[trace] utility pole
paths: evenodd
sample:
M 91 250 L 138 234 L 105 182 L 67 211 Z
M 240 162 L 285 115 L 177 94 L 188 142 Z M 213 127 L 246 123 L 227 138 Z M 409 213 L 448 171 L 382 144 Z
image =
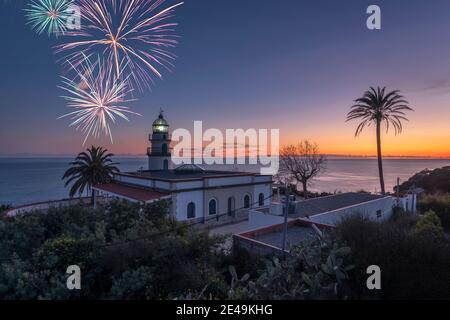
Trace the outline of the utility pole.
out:
M 286 199 L 285 203 L 286 209 L 285 207 L 284 221 L 283 238 L 282 245 L 282 249 L 284 253 L 286 249 L 287 235 L 288 221 L 289 205 L 289 201 L 290 195 L 288 182 L 286 182 L 285 185 L 285 193 Z

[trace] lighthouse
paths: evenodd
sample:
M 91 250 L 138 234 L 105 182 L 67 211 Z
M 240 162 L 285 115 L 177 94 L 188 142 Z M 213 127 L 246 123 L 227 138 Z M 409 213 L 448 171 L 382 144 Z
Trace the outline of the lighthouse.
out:
M 157 119 L 153 123 L 152 128 L 152 132 L 149 136 L 149 139 L 151 146 L 148 148 L 147 153 L 149 160 L 149 171 L 166 171 L 172 168 L 171 155 L 171 149 L 170 145 L 171 141 L 171 137 L 169 131 L 169 125 L 164 117 L 162 109 Z

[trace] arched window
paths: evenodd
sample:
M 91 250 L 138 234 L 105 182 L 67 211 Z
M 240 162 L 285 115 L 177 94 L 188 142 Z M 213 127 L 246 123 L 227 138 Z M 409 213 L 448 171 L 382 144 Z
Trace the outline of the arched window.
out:
M 229 197 L 228 200 L 228 215 L 230 216 L 234 214 L 235 206 L 235 201 L 234 197 Z
M 259 194 L 258 202 L 259 206 L 264 206 L 264 194 L 262 193 Z
M 169 163 L 167 159 L 166 158 L 163 162 L 163 168 L 164 170 L 168 170 L 169 166 Z
M 167 154 L 168 152 L 168 148 L 167 144 L 162 144 L 162 152 L 163 154 Z
M 195 203 L 191 202 L 190 202 L 187 207 L 187 218 L 190 219 L 195 218 L 196 215 L 195 210 Z
M 215 199 L 211 199 L 209 202 L 209 215 L 213 215 L 217 214 L 217 201 Z
M 248 194 L 244 196 L 244 208 L 250 208 L 250 197 Z

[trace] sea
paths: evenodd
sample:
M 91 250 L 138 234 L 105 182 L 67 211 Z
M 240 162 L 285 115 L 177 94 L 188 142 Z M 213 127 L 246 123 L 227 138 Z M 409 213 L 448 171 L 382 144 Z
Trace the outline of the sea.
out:
M 2 157 L 0 161 L 0 204 L 8 204 L 14 206 L 50 200 L 56 200 L 68 197 L 68 190 L 61 179 L 74 157 Z M 310 189 L 314 191 L 325 192 L 344 192 L 364 190 L 371 192 L 380 191 L 377 164 L 377 160 L 373 158 L 347 158 L 328 158 L 326 170 L 312 182 Z M 383 160 L 387 192 L 396 185 L 397 176 L 401 182 L 406 180 L 417 172 L 426 169 L 433 169 L 445 166 L 450 166 L 450 159 L 445 159 L 390 158 Z M 113 160 L 119 163 L 118 167 L 124 172 L 136 171 L 147 167 L 147 158 L 138 156 L 128 157 L 117 157 Z M 248 165 L 211 166 L 212 169 L 221 170 L 231 170 L 259 172 L 260 166 Z

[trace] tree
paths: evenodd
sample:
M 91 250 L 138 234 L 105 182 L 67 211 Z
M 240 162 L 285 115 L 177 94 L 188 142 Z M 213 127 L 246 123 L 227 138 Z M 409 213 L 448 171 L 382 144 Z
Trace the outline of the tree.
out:
M 414 111 L 408 106 L 408 102 L 399 94 L 400 90 L 396 90 L 386 93 L 386 87 L 374 89 L 372 86 L 362 97 L 355 100 L 355 104 L 351 107 L 351 111 L 347 115 L 346 121 L 358 119 L 360 120 L 354 136 L 359 136 L 364 128 L 373 124 L 376 126 L 377 152 L 380 183 L 382 194 L 385 194 L 385 186 L 383 172 L 381 142 L 381 127 L 384 122 L 388 133 L 390 126 L 393 127 L 396 135 L 402 133 L 402 121 L 409 121 L 406 117 L 405 111 Z
M 91 192 L 92 204 L 94 199 L 94 192 L 92 189 L 92 185 L 107 183 L 111 180 L 114 173 L 119 172 L 119 169 L 115 166 L 119 163 L 113 163 L 112 160 L 113 154 L 107 152 L 109 151 L 101 147 L 96 147 L 92 146 L 84 152 L 79 153 L 75 161 L 71 163 L 71 167 L 63 174 L 62 180 L 67 179 L 65 183 L 66 187 L 73 182 L 69 195 L 72 197 L 77 193 L 81 195 L 85 189 Z
M 430 194 L 424 195 L 419 197 L 418 204 L 418 208 L 421 213 L 425 213 L 428 211 L 432 211 L 437 214 L 441 222 L 444 229 L 448 231 L 450 228 L 450 194 Z
M 439 238 L 443 236 L 444 232 L 444 230 L 442 226 L 441 221 L 434 211 L 430 210 L 420 217 L 416 224 L 415 229 L 416 232 L 420 234 L 421 233 L 427 233 L 437 238 Z
M 96 209 L 86 206 L 55 207 L 48 210 L 13 216 L 0 215 L 0 300 L 15 299 L 90 299 L 173 299 L 188 291 L 199 292 L 205 288 L 205 295 L 213 293 L 219 297 L 225 297 L 226 279 L 226 252 L 224 248 L 224 237 L 210 235 L 207 230 L 198 230 L 175 220 L 169 213 L 170 201 L 161 201 L 144 205 L 122 201 L 110 201 Z M 66 270 L 69 265 L 78 265 L 81 269 L 81 290 L 68 290 L 66 285 L 68 276 Z
M 417 232 L 418 216 L 405 216 L 395 221 L 389 219 L 381 222 L 371 220 L 363 214 L 356 214 L 343 218 L 333 231 L 336 241 L 344 243 L 352 249 L 352 255 L 355 268 L 350 279 L 350 285 L 353 299 L 411 300 L 450 299 L 450 293 L 450 242 L 444 237 L 437 239 L 433 233 L 427 232 Z M 369 290 L 366 285 L 368 275 L 366 271 L 369 265 L 378 265 L 381 270 L 381 290 Z M 432 225 L 437 226 L 436 218 L 428 216 L 425 220 L 433 220 Z
M 312 179 L 319 175 L 326 167 L 326 157 L 319 153 L 319 149 L 317 144 L 309 142 L 308 140 L 304 140 L 295 145 L 288 145 L 283 147 L 280 152 L 280 169 L 279 176 L 283 177 L 287 180 L 292 180 L 302 185 L 305 198 L 308 198 L 308 193 L 307 188 Z
M 7 210 L 11 208 L 11 206 L 9 205 L 0 205 L 0 214 Z

